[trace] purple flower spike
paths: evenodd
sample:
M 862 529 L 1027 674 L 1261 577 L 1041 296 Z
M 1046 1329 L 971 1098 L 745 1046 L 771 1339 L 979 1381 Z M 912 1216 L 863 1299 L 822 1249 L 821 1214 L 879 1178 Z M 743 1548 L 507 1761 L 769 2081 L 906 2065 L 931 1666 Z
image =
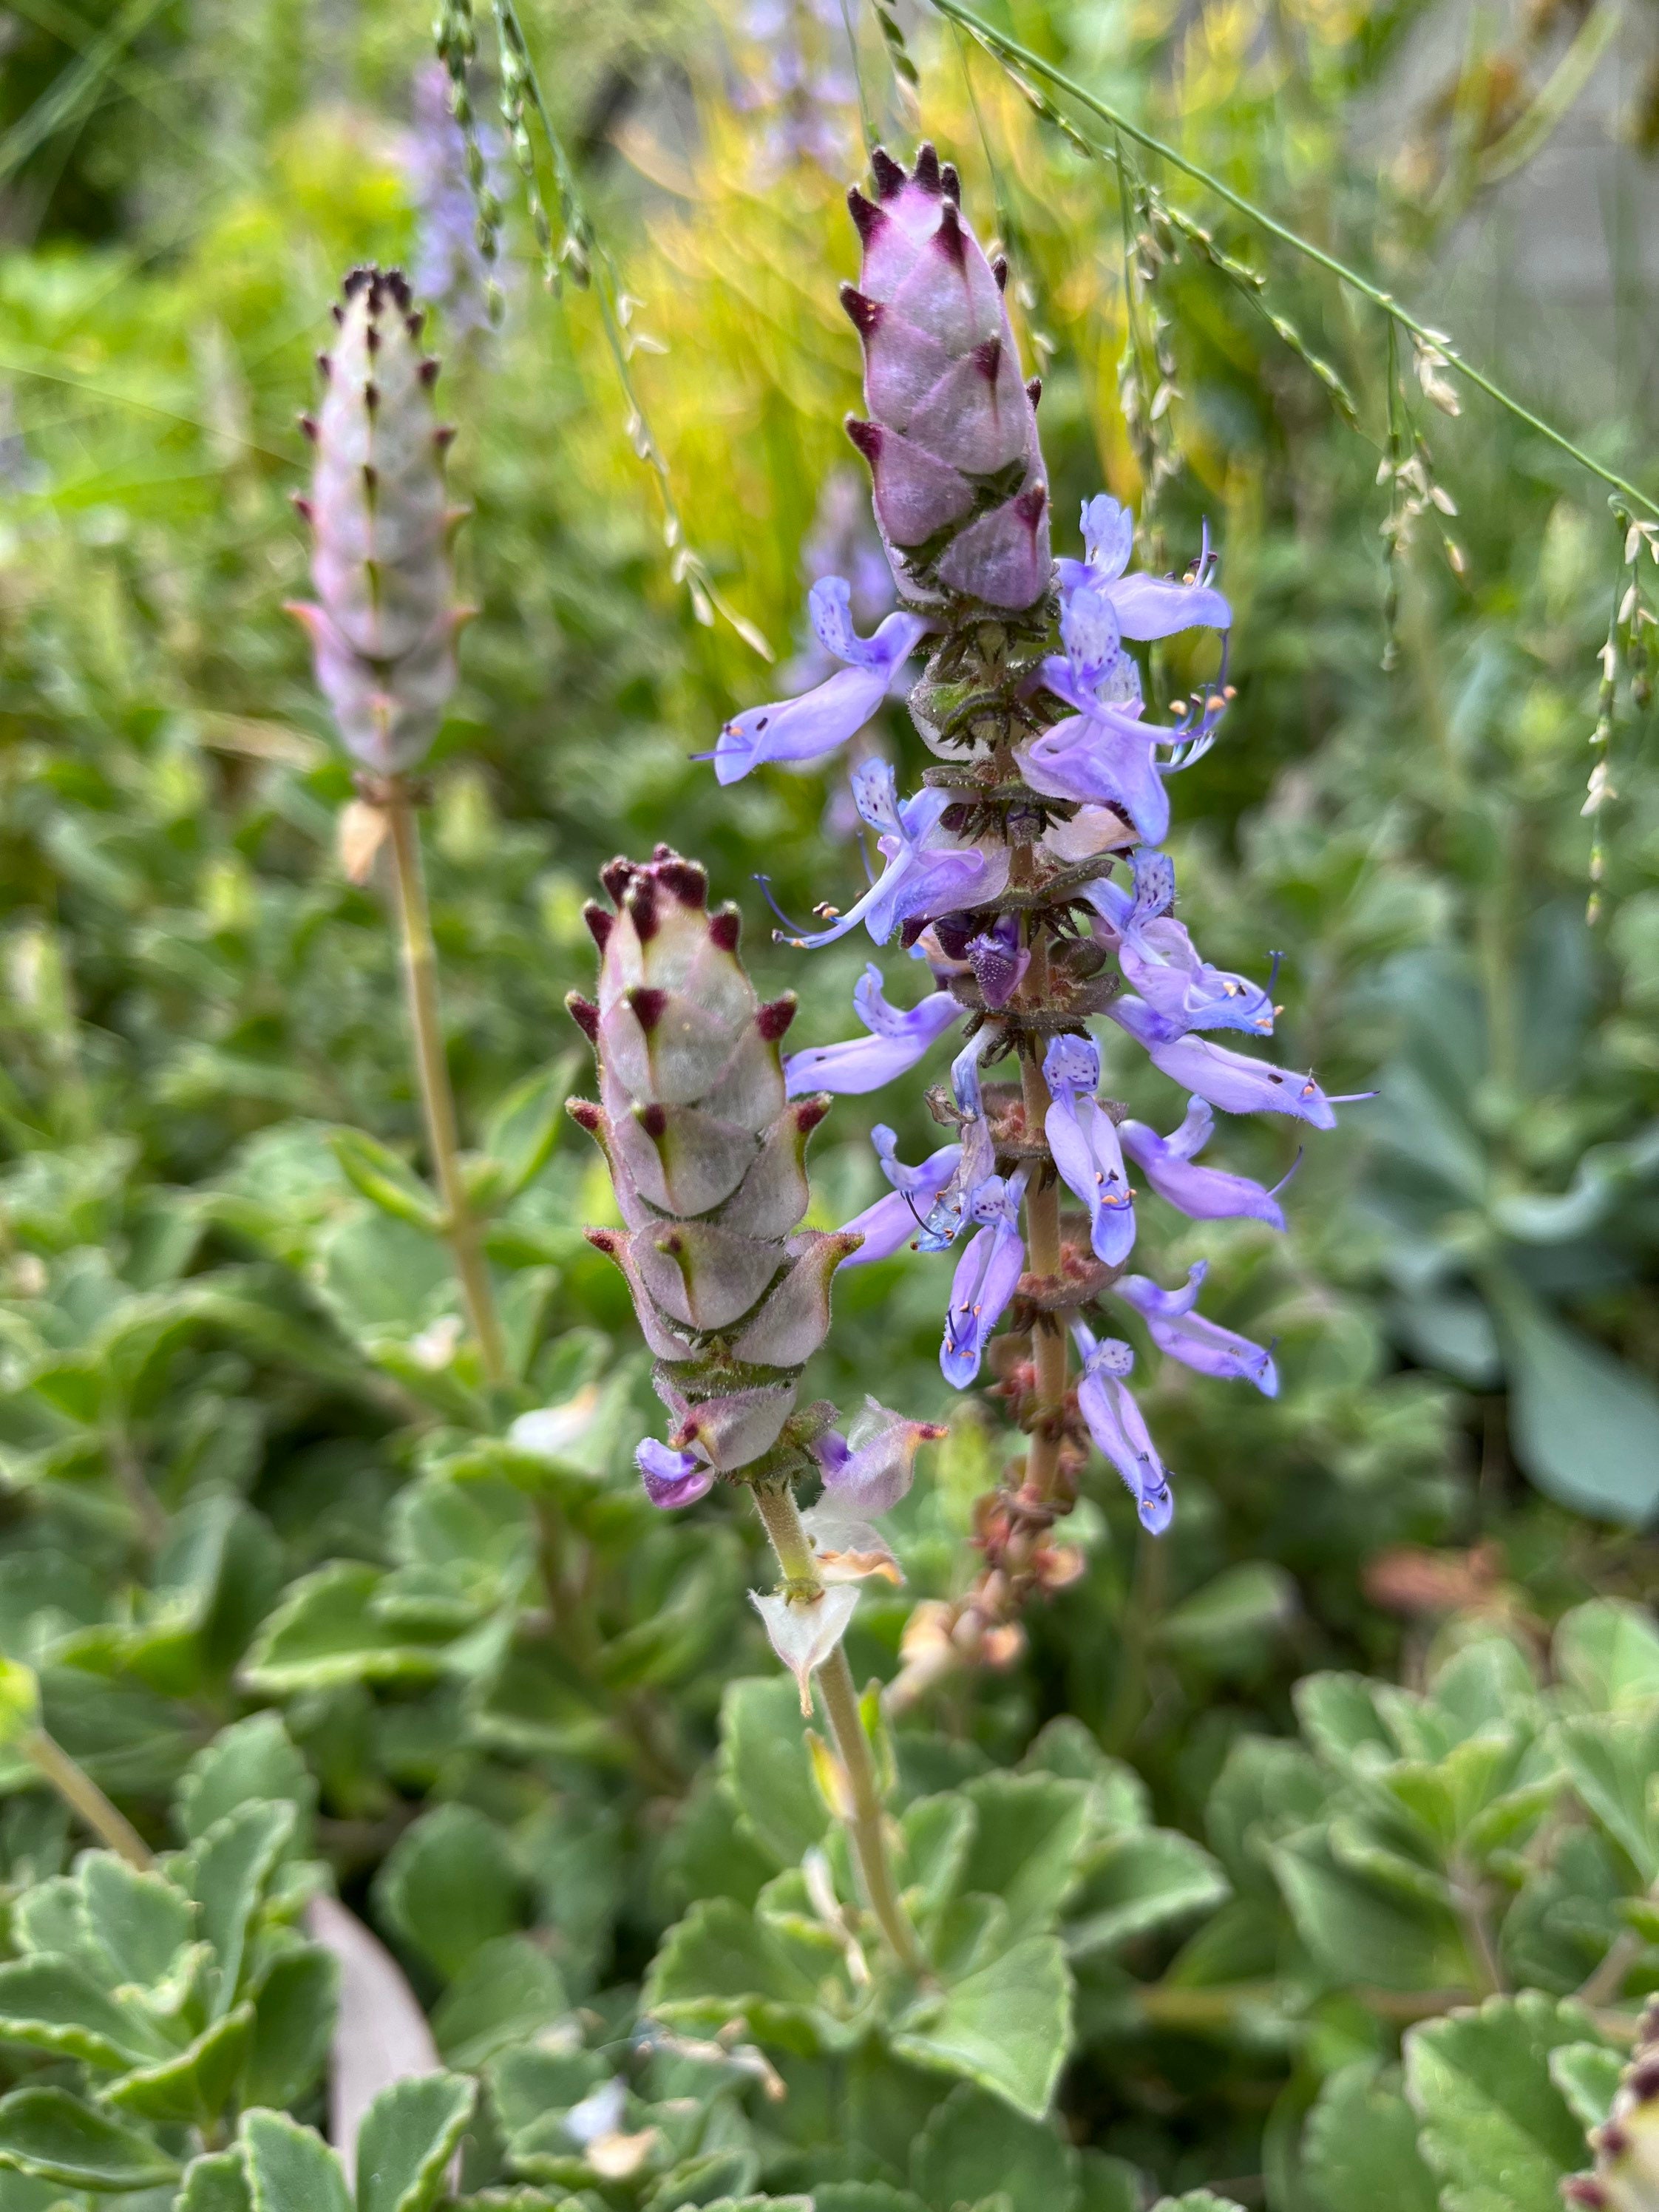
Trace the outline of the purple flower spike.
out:
M 815 950 L 836 941 L 862 922 L 875 942 L 884 944 L 907 919 L 927 918 L 994 898 L 1006 884 L 1009 866 L 1009 848 L 999 843 L 988 851 L 961 843 L 939 826 L 953 799 L 949 791 L 929 787 L 903 803 L 897 799 L 895 772 L 890 762 L 878 759 L 863 763 L 852 776 L 854 796 L 861 817 L 878 831 L 878 846 L 888 865 L 860 900 L 824 930 L 796 935 L 779 933 L 779 939 L 795 949 Z
M 947 991 L 938 991 L 908 1012 L 892 1007 L 885 999 L 879 969 L 872 963 L 854 991 L 854 1007 L 869 1036 L 790 1054 L 784 1061 L 785 1081 L 789 1097 L 822 1091 L 842 1095 L 860 1094 L 878 1089 L 914 1066 L 939 1037 L 959 1019 L 962 1009 Z
M 994 1176 L 981 1185 L 972 1205 L 971 1218 L 981 1224 L 965 1249 L 954 1275 L 940 1355 L 941 1368 L 946 1380 L 957 1389 L 969 1388 L 979 1372 L 985 1344 L 1018 1287 L 1024 1267 L 1024 1251 L 1018 1212 L 1030 1170 L 1023 1168 L 1006 1183 Z
M 1054 1036 L 1044 1055 L 1044 1074 L 1053 1100 L 1045 1116 L 1045 1130 L 1056 1169 L 1064 1182 L 1091 1212 L 1092 1249 L 1106 1265 L 1120 1266 L 1133 1249 L 1136 1231 L 1133 1199 L 1115 1124 L 1095 1095 L 1100 1079 L 1099 1053 L 1092 1039 L 1073 1034 Z
M 1269 1351 L 1195 1312 L 1195 1303 L 1208 1266 L 1201 1261 L 1193 1266 L 1185 1285 L 1169 1292 L 1146 1276 L 1124 1276 L 1113 1286 L 1113 1292 L 1141 1314 L 1158 1349 L 1199 1372 L 1218 1379 L 1245 1379 L 1270 1398 L 1278 1395 L 1279 1377 Z
M 893 1191 L 845 1224 L 845 1233 L 858 1233 L 865 1241 L 842 1265 L 849 1267 L 894 1256 L 917 1235 L 926 1214 L 955 1176 L 963 1150 L 958 1143 L 943 1146 L 918 1167 L 908 1168 L 896 1159 L 895 1132 L 878 1124 L 872 1137 Z
M 1174 1508 L 1169 1478 L 1125 1379 L 1133 1366 L 1132 1348 L 1117 1340 L 1097 1340 L 1082 1320 L 1074 1320 L 1071 1328 L 1084 1368 L 1078 1391 L 1079 1405 L 1096 1445 L 1116 1468 L 1135 1501 L 1141 1522 L 1152 1534 L 1163 1534 L 1170 1525 Z
M 1323 1129 L 1335 1127 L 1334 1103 L 1311 1076 L 1290 1072 L 1188 1035 L 1169 1042 L 1152 1034 L 1139 1000 L 1112 1000 L 1105 1012 L 1143 1043 L 1155 1066 L 1170 1079 L 1226 1112 L 1240 1114 L 1263 1111 L 1283 1113 Z
M 850 616 L 851 586 L 836 575 L 816 583 L 808 597 L 812 628 L 825 651 L 848 665 L 815 689 L 793 700 L 758 706 L 733 717 L 722 729 L 713 757 L 719 782 L 733 783 L 765 762 L 803 763 L 821 757 L 850 738 L 874 714 L 898 669 L 930 625 L 926 617 L 902 611 L 887 616 L 869 640 L 859 638 Z
M 1123 636 L 1139 641 L 1158 640 L 1194 626 L 1224 629 L 1231 626 L 1231 610 L 1225 597 L 1206 583 L 1212 563 L 1207 543 L 1192 580 L 1186 581 L 1125 574 L 1133 545 L 1133 516 L 1117 501 L 1103 492 L 1083 505 L 1081 522 L 1085 550 L 1084 562 L 1062 558 L 1057 564 L 1062 586 L 1070 591 L 1088 586 L 1109 600 Z
M 690 1451 L 676 1451 L 656 1439 L 647 1438 L 636 1449 L 635 1459 L 649 1502 L 662 1510 L 687 1506 L 707 1494 L 713 1486 L 716 1472 L 707 1460 Z
M 1273 1194 L 1248 1177 L 1192 1164 L 1214 1129 L 1213 1110 L 1203 1098 L 1194 1097 L 1182 1125 L 1165 1139 L 1146 1125 L 1132 1120 L 1124 1122 L 1118 1132 L 1122 1146 L 1142 1170 L 1153 1192 L 1193 1219 L 1255 1218 L 1283 1232 L 1285 1220 Z
M 888 1512 L 911 1487 L 915 1452 L 922 1443 L 939 1440 L 948 1432 L 941 1425 L 908 1420 L 867 1396 L 864 1410 L 855 1418 L 846 1437 L 831 1430 L 811 1447 L 823 1471 L 825 1502 L 833 1502 L 839 1518 L 864 1518 Z

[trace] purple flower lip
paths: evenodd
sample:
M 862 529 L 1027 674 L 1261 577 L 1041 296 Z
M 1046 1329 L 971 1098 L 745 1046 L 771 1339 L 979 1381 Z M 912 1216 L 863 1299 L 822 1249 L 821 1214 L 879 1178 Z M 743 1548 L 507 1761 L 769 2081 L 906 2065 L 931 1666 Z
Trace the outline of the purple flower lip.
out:
M 1201 1374 L 1222 1380 L 1248 1379 L 1267 1397 L 1278 1395 L 1279 1376 L 1270 1351 L 1195 1312 L 1196 1300 L 1208 1267 L 1202 1260 L 1191 1267 L 1186 1285 L 1169 1292 L 1145 1276 L 1125 1276 L 1114 1285 L 1112 1293 L 1141 1314 L 1158 1349 Z
M 1133 1370 L 1133 1353 L 1129 1346 L 1112 1338 L 1098 1341 L 1081 1318 L 1072 1322 L 1072 1334 L 1079 1350 L 1083 1370 L 1078 1390 L 1079 1406 L 1096 1445 L 1115 1467 L 1135 1500 L 1139 1519 L 1151 1534 L 1162 1535 L 1171 1523 L 1174 1507 L 1169 1478 L 1124 1378 Z
M 1121 1265 L 1133 1248 L 1136 1232 L 1133 1199 L 1115 1126 L 1095 1094 L 1100 1079 L 1099 1053 L 1092 1039 L 1063 1034 L 1053 1038 L 1044 1056 L 1044 1073 L 1052 1099 L 1045 1117 L 1045 1132 L 1057 1172 L 1090 1212 L 1092 1250 L 1108 1266 Z
M 1130 1119 L 1117 1132 L 1123 1148 L 1139 1166 L 1153 1192 L 1193 1219 L 1213 1219 L 1249 1217 L 1283 1232 L 1286 1222 L 1273 1192 L 1240 1175 L 1194 1164 L 1195 1158 L 1214 1130 L 1214 1114 L 1206 1100 L 1193 1096 L 1182 1125 L 1165 1139 L 1146 1125 Z
M 786 1086 L 791 1097 L 819 1091 L 853 1096 L 879 1089 L 917 1064 L 935 1042 L 961 1018 L 961 1009 L 947 991 L 937 990 L 908 1012 L 890 1006 L 884 994 L 880 972 L 872 963 L 854 992 L 854 1009 L 870 1035 L 865 1037 L 801 1051 L 788 1056 L 784 1064 Z
M 845 1224 L 845 1233 L 860 1235 L 863 1243 L 842 1265 L 848 1268 L 892 1257 L 921 1233 L 925 1212 L 954 1177 L 963 1151 L 959 1143 L 942 1146 L 917 1168 L 908 1168 L 896 1159 L 896 1138 L 892 1129 L 878 1124 L 872 1136 L 893 1190 Z
M 712 757 L 719 781 L 724 786 L 739 780 L 764 763 L 804 763 L 821 757 L 851 738 L 878 710 L 897 671 L 931 625 L 927 617 L 903 610 L 887 615 L 870 639 L 860 638 L 851 622 L 851 586 L 840 576 L 828 576 L 814 585 L 808 598 L 811 625 L 823 651 L 846 665 L 800 697 L 747 708 L 725 724 Z
M 994 1175 L 981 1184 L 974 1196 L 971 1218 L 981 1224 L 963 1251 L 953 1279 L 940 1355 L 941 1369 L 946 1380 L 960 1389 L 969 1386 L 978 1373 L 987 1342 L 1018 1287 L 1024 1269 L 1024 1247 L 1019 1226 L 1019 1211 L 1030 1171 L 1024 1166 L 1006 1183 Z
M 707 1494 L 714 1484 L 715 1471 L 707 1460 L 690 1451 L 677 1451 L 654 1439 L 647 1438 L 636 1449 L 635 1460 L 649 1502 L 662 1510 L 672 1510 L 689 1505 Z

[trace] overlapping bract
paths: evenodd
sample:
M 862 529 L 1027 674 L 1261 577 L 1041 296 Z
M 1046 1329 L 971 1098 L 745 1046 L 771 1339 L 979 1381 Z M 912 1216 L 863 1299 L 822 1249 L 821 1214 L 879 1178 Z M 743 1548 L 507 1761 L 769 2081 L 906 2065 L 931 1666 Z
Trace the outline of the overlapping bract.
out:
M 646 1446 L 640 1462 L 649 1495 L 665 1506 L 691 1502 L 719 1474 L 750 1465 L 773 1447 L 794 1407 L 799 1370 L 827 1333 L 830 1275 L 857 1243 L 856 1234 L 799 1231 L 809 1199 L 804 1162 L 806 1139 L 828 1104 L 822 1097 L 788 1100 L 778 1046 L 794 1010 L 793 998 L 761 1005 L 737 955 L 738 918 L 730 908 L 708 914 L 704 871 L 661 846 L 648 864 L 613 861 L 604 873 L 615 911 L 594 905 L 586 911 L 602 955 L 597 1005 L 573 996 L 572 1011 L 596 1046 L 600 1101 L 572 1101 L 571 1113 L 605 1147 L 624 1227 L 588 1233 L 626 1274 L 645 1340 L 659 1361 L 656 1385 L 675 1422 L 668 1445 Z
M 449 434 L 436 422 L 430 395 L 438 365 L 419 351 L 420 320 L 402 275 L 364 267 L 346 278 L 337 341 L 322 362 L 326 386 L 316 417 L 305 419 L 318 454 L 311 492 L 300 506 L 313 526 L 314 602 L 289 605 L 311 637 L 316 676 L 347 750 L 366 770 L 389 776 L 419 766 L 437 732 L 456 680 L 455 637 L 468 611 L 455 605 L 447 541 L 457 515 L 447 504 L 443 462 Z
M 959 592 L 995 607 L 1022 611 L 1041 599 L 1051 580 L 1048 491 L 1036 421 L 1036 388 L 1024 386 L 1003 295 L 1007 264 L 991 265 L 960 213 L 956 173 L 923 144 L 910 175 L 879 150 L 874 157 L 875 201 L 854 189 L 848 199 L 864 249 L 859 282 L 841 295 L 863 343 L 867 420 L 849 419 L 848 430 L 871 467 L 877 515 L 904 597 L 925 604 Z

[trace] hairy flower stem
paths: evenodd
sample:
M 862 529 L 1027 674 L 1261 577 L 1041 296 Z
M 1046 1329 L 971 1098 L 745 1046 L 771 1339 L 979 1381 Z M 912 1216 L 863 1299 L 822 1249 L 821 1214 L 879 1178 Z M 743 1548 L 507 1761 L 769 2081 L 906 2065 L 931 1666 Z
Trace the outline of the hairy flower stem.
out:
M 64 1802 L 103 1844 L 135 1868 L 146 1870 L 154 1865 L 154 1856 L 142 1838 L 87 1773 L 44 1729 L 33 1729 L 23 1737 L 19 1747 Z
M 902 1903 L 887 1847 L 883 1805 L 872 1753 L 843 1645 L 838 1643 L 817 1674 L 833 1741 L 848 1785 L 850 1804 L 845 1826 L 869 1905 L 895 1955 L 908 1970 L 919 1975 L 926 1971 L 915 1936 Z M 755 1503 L 785 1581 L 805 1592 L 823 1588 L 792 1491 L 787 1486 L 754 1484 Z
M 430 1152 L 443 1203 L 445 1233 L 451 1249 L 463 1297 L 487 1382 L 495 1387 L 508 1380 L 505 1346 L 483 1251 L 480 1227 L 461 1175 L 457 1116 L 443 1040 L 434 946 L 424 884 L 414 800 L 406 778 L 388 778 L 380 799 L 387 822 L 397 897 L 401 949 L 415 1054 Z

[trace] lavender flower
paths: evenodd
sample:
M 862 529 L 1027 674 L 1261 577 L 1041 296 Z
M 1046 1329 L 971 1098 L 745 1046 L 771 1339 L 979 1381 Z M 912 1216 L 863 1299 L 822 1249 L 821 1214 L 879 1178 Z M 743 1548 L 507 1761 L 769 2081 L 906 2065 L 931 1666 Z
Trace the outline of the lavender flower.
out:
M 409 287 L 399 273 L 362 267 L 347 276 L 333 353 L 321 357 L 326 387 L 316 419 L 301 418 L 318 453 L 311 493 L 298 503 L 313 530 L 313 574 L 318 601 L 288 605 L 311 636 L 317 677 L 347 749 L 365 769 L 385 777 L 418 766 L 435 735 L 456 679 L 455 636 L 470 611 L 455 605 L 447 548 L 454 515 L 447 501 L 442 459 L 451 434 L 436 423 L 429 396 L 438 364 L 419 353 L 420 317 L 412 312 Z
M 869 1397 L 845 1436 L 831 1430 L 815 1441 L 813 1449 L 823 1470 L 825 1496 L 841 1518 L 860 1518 L 890 1511 L 911 1487 L 915 1453 L 921 1443 L 943 1437 L 946 1431 L 937 1425 L 913 1421 L 879 1405 L 873 1397 Z
M 864 251 L 860 283 L 842 295 L 863 342 L 867 418 L 848 425 L 872 472 L 873 505 L 901 603 L 870 638 L 853 629 L 850 586 L 835 576 L 813 587 L 814 627 L 843 668 L 796 699 L 746 711 L 726 726 L 714 759 L 723 782 L 766 761 L 817 757 L 851 738 L 917 648 L 928 657 L 908 697 L 913 722 L 939 761 L 915 796 L 902 799 L 890 764 L 865 761 L 851 778 L 858 814 L 876 830 L 883 871 L 846 912 L 819 907 L 828 927 L 779 933 L 802 951 L 834 942 L 863 922 L 877 944 L 899 934 L 944 987 L 908 1012 L 889 1006 L 872 966 L 854 1000 L 868 1036 L 792 1057 L 787 1087 L 866 1091 L 909 1072 L 961 1012 L 969 1039 L 952 1064 L 950 1099 L 929 1097 L 957 1139 L 911 1167 L 885 1126 L 874 1139 L 891 1190 L 848 1226 L 865 1241 L 852 1262 L 960 1246 L 947 1303 L 940 1365 L 957 1388 L 972 1383 L 1004 1315 L 1050 1349 L 1006 1369 L 1018 1416 L 1032 1432 L 1025 1494 L 1054 1516 L 1063 1439 L 1089 1434 L 1129 1486 L 1145 1525 L 1161 1533 L 1174 1511 L 1170 1481 L 1128 1387 L 1133 1353 L 1091 1325 L 1108 1296 L 1134 1307 L 1162 1352 L 1205 1374 L 1278 1389 L 1271 1353 L 1196 1312 L 1201 1264 L 1178 1291 L 1126 1272 L 1138 1230 L 1126 1153 L 1155 1194 L 1198 1220 L 1247 1217 L 1283 1229 L 1277 1194 L 1245 1177 L 1195 1164 L 1218 1108 L 1333 1125 L 1334 1103 L 1315 1080 L 1213 1043 L 1203 1031 L 1273 1034 L 1272 989 L 1205 961 L 1175 913 L 1175 869 L 1161 846 L 1170 822 L 1169 779 L 1210 749 L 1231 694 L 1218 676 L 1159 723 L 1147 718 L 1134 645 L 1200 628 L 1221 633 L 1223 670 L 1232 619 L 1207 541 L 1183 579 L 1132 574 L 1133 518 L 1105 493 L 1083 507 L 1084 557 L 1052 563 L 1035 386 L 1022 386 L 1002 294 L 1006 270 L 988 265 L 960 214 L 955 175 L 924 145 L 909 175 L 882 152 L 872 157 L 877 198 L 850 197 Z M 1167 1138 L 1102 1101 L 1101 1050 L 1088 1025 L 1103 1014 L 1188 1096 L 1186 1118 Z M 990 1516 L 981 1604 L 994 1608 L 1047 1572 L 1018 1517 Z M 1084 1363 L 1073 1397 L 1051 1355 L 1055 1329 L 1067 1331 Z M 1025 1062 L 1016 1097 L 987 1088 L 981 1073 L 1012 1052 Z M 1066 1243 L 1055 1191 L 1081 1202 L 1087 1237 Z M 1103 957 L 1115 957 L 1125 990 L 1097 979 Z M 1001 1615 L 981 1622 L 991 1649 Z M 1127 882 L 1114 872 L 1132 845 Z

